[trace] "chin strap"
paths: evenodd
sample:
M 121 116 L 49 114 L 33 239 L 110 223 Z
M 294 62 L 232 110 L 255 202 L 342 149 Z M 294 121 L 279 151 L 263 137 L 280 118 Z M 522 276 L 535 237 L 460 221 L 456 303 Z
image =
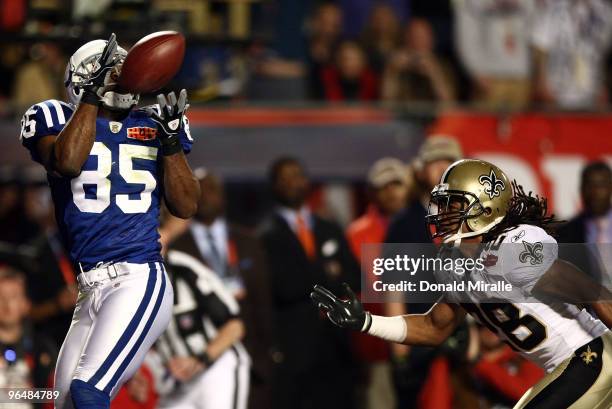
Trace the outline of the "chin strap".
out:
M 107 91 L 101 99 L 101 101 L 104 107 L 114 110 L 126 110 L 137 104 L 139 100 L 139 96 L 131 94 L 121 94 L 111 91 Z
M 503 216 L 499 216 L 490 223 L 481 229 L 476 231 L 473 231 L 465 233 L 460 233 L 464 222 L 459 226 L 458 232 L 448 237 L 443 240 L 444 243 L 449 243 L 454 242 L 454 246 L 458 246 L 461 242 L 461 239 L 466 238 L 472 237 L 484 234 L 489 231 L 503 220 Z

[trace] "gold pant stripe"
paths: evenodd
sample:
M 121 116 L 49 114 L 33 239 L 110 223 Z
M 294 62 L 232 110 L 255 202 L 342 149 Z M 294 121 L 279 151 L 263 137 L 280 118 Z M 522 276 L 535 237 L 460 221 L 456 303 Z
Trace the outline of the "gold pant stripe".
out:
M 599 375 L 583 395 L 572 404 L 568 409 L 608 409 L 612 408 L 612 332 L 608 330 L 601 338 L 603 342 L 602 357 L 602 367 Z M 525 394 L 514 407 L 514 409 L 522 409 L 549 385 L 556 379 L 564 374 L 572 357 L 564 361 L 552 372 L 546 376 L 529 390 Z M 578 358 L 584 359 L 587 357 L 579 357 Z

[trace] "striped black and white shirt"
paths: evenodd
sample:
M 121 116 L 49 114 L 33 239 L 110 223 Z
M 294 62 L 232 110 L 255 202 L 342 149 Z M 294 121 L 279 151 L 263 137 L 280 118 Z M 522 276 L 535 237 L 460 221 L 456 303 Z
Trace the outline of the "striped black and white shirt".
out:
M 195 258 L 183 252 L 172 250 L 167 253 L 166 265 L 174 288 L 174 297 L 173 316 L 166 331 L 158 340 L 156 344 L 156 350 L 164 364 L 173 357 L 180 356 L 198 356 L 205 351 L 210 341 L 216 337 L 219 329 L 230 320 L 238 317 L 240 310 L 237 302 L 215 273 Z M 248 354 L 241 342 L 236 342 L 226 353 L 235 353 L 238 361 L 247 364 L 249 360 Z

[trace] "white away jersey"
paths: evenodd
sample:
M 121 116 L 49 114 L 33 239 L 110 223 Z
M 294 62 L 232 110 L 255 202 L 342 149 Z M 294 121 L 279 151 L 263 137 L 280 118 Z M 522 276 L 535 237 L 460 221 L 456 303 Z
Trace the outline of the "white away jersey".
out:
M 607 331 L 607 327 L 588 312 L 572 304 L 558 302 L 549 304 L 545 304 L 531 296 L 531 290 L 558 257 L 558 243 L 541 228 L 529 225 L 520 225 L 514 229 L 502 234 L 493 242 L 486 244 L 478 257 L 484 261 L 484 269 L 467 273 L 461 280 L 473 285 L 466 285 L 458 291 L 446 291 L 446 301 L 459 304 L 476 319 L 494 331 L 511 346 L 527 358 L 535 362 L 550 372 L 578 348 Z M 457 277 L 450 277 L 448 272 L 438 271 L 435 278 L 440 282 L 447 283 L 452 280 L 457 281 Z

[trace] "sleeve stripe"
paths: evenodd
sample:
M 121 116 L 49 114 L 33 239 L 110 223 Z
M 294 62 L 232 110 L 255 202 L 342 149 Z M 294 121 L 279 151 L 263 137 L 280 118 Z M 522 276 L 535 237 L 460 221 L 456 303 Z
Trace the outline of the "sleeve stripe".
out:
M 42 110 L 43 111 L 47 127 L 49 128 L 53 127 L 53 122 L 52 118 L 51 113 L 48 106 L 44 103 L 40 103 L 36 105 L 39 106 Z
M 59 124 L 60 125 L 62 125 L 66 123 L 65 115 L 64 114 L 63 109 L 59 102 L 55 100 L 50 100 L 52 101 L 49 101 L 53 106 L 55 108 Z

